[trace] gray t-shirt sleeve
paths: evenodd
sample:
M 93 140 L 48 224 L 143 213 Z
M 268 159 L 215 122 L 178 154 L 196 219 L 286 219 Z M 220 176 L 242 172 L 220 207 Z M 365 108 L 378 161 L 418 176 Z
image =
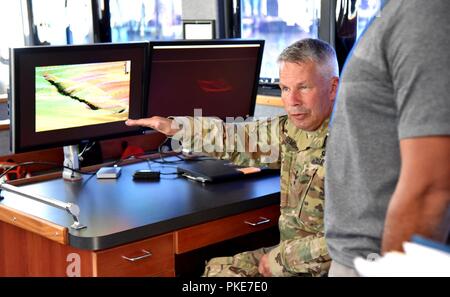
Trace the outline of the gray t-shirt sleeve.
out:
M 393 29 L 394 33 L 385 38 L 387 59 L 394 62 L 389 70 L 392 76 L 398 115 L 398 134 L 400 139 L 424 136 L 441 135 L 450 135 L 450 20 L 449 14 L 450 8 L 449 0 L 425 1 L 407 0 L 402 2 L 398 11 L 398 22 Z M 402 30 L 396 34 L 395 30 Z

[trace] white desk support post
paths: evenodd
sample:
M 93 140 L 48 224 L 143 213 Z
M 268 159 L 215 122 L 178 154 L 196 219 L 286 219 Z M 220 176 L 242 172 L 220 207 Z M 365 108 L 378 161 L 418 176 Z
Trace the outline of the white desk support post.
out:
M 78 154 L 79 150 L 77 145 L 71 145 L 69 146 L 64 146 L 63 150 L 64 150 L 64 167 L 62 175 L 63 179 L 69 181 L 74 182 L 81 181 L 83 177 L 82 176 L 79 172 L 73 171 L 79 169 L 79 158 Z M 72 168 L 74 170 L 72 170 L 68 168 Z

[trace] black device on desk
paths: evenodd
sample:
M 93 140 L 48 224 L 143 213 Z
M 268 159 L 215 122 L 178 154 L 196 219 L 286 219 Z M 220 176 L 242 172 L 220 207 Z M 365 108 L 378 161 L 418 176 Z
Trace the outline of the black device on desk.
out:
M 202 182 L 215 182 L 235 178 L 243 175 L 243 173 L 237 170 L 229 161 L 219 160 L 206 160 L 202 161 L 198 161 L 193 163 L 189 163 L 177 166 L 177 171 L 184 176 L 191 179 Z
M 155 181 L 160 180 L 160 175 L 162 174 L 158 171 L 146 170 L 136 170 L 133 175 L 133 180 L 151 181 Z
M 216 182 L 238 178 L 242 177 L 248 174 L 253 174 L 261 172 L 264 168 L 250 167 L 241 167 L 237 166 L 229 161 L 225 160 L 213 159 L 214 160 L 209 159 L 207 160 L 199 161 L 192 163 L 188 163 L 181 165 L 177 166 L 177 171 L 184 176 L 190 179 L 202 182 Z

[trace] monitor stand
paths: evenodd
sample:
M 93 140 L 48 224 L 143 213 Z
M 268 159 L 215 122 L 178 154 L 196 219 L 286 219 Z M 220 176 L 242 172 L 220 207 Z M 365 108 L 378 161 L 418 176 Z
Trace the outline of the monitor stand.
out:
M 62 176 L 64 180 L 74 182 L 81 181 L 83 177 L 82 176 L 79 172 L 73 171 L 75 170 L 79 170 L 79 158 L 78 154 L 79 152 L 78 145 L 71 145 L 69 146 L 64 146 L 63 151 L 64 149 L 64 166 L 65 166 L 63 170 Z

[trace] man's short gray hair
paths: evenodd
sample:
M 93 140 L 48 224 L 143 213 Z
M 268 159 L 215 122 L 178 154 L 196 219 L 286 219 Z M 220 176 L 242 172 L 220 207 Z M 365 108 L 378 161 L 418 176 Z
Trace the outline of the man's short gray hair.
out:
M 338 77 L 339 75 L 339 69 L 336 56 L 336 53 L 332 46 L 326 42 L 317 39 L 307 38 L 308 39 L 303 39 L 296 42 L 284 49 L 278 58 L 278 63 L 284 62 L 297 63 L 304 63 L 308 61 L 312 61 L 316 63 L 324 76 L 327 78 Z

